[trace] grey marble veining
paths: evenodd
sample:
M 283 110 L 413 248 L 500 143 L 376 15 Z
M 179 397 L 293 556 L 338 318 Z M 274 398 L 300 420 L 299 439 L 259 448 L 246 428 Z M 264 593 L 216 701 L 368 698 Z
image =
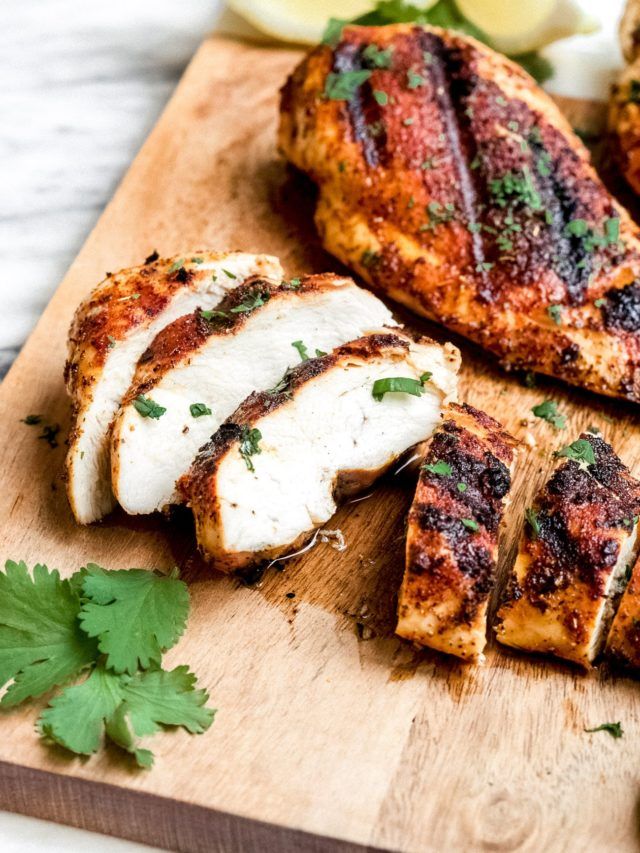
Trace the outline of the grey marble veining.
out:
M 0 87 L 0 296 L 0 373 L 28 334 L 161 111 L 200 41 L 218 20 L 220 3 L 212 0 L 109 0 L 105 4 L 84 0 L 3 0 L 0 45 L 2 80 Z

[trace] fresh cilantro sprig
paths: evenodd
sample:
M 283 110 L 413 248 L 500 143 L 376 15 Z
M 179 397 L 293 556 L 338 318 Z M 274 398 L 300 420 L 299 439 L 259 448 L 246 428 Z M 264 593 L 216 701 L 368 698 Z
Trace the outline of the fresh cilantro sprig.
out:
M 615 739 L 621 738 L 624 734 L 621 722 L 607 722 L 609 723 L 604 723 L 593 728 L 586 728 L 583 730 L 587 733 L 592 733 L 604 731 L 611 735 Z
M 43 738 L 84 756 L 96 752 L 105 738 L 131 753 L 141 768 L 153 765 L 153 753 L 140 746 L 140 739 L 169 726 L 179 726 L 194 734 L 207 730 L 216 712 L 204 706 L 209 697 L 205 690 L 196 689 L 196 678 L 184 665 L 167 672 L 161 668 L 161 653 L 175 644 L 185 629 L 189 606 L 188 590 L 174 572 L 167 577 L 141 569 L 109 571 L 91 563 L 68 579 L 61 579 L 58 572 L 37 564 L 31 574 L 24 562 L 7 561 L 4 573 L 0 572 L 0 686 L 8 686 L 0 702 L 6 709 L 65 685 L 39 717 L 38 727 Z M 68 683 L 87 673 L 79 683 Z

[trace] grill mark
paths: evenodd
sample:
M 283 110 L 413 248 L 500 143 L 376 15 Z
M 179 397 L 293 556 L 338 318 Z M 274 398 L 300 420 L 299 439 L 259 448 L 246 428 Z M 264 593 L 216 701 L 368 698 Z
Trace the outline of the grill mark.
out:
M 351 127 L 355 140 L 361 144 L 366 163 L 372 168 L 380 165 L 382 158 L 382 152 L 386 149 L 387 136 L 380 108 L 373 97 L 373 91 L 369 81 L 365 81 L 356 91 L 346 104 Z M 334 52 L 333 65 L 333 71 L 337 73 L 366 70 L 361 57 L 364 47 L 342 42 Z M 373 126 L 380 127 L 380 133 L 372 134 L 369 129 Z
M 477 223 L 479 204 L 478 190 L 468 164 L 477 153 L 476 142 L 464 113 L 465 105 L 473 87 L 473 79 L 466 79 L 461 72 L 467 69 L 459 50 L 446 46 L 442 38 L 432 33 L 416 28 L 422 51 L 431 54 L 433 60 L 423 68 L 431 77 L 434 92 L 444 124 L 452 160 L 458 178 L 460 195 L 467 224 Z M 489 274 L 482 266 L 485 260 L 484 242 L 480 233 L 470 232 L 473 257 L 478 274 L 488 288 Z M 491 294 L 486 288 L 478 290 L 481 298 L 487 298 Z

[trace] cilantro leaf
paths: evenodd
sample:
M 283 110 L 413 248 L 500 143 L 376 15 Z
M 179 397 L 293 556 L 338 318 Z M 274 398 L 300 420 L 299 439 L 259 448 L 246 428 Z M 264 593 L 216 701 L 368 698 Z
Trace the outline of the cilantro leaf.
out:
M 571 460 L 578 462 L 579 466 L 584 470 L 590 465 L 595 464 L 595 455 L 592 447 L 589 441 L 585 439 L 578 439 L 571 444 L 553 453 L 557 457 L 565 457 Z
M 545 420 L 552 425 L 556 429 L 563 429 L 566 425 L 566 416 L 562 415 L 558 410 L 556 401 L 547 400 L 537 405 L 532 407 L 532 413 L 538 418 Z
M 372 395 L 375 400 L 380 402 L 386 393 L 403 393 L 420 397 L 425 391 L 421 380 L 405 377 L 391 377 L 387 378 L 375 380 L 372 389 Z
M 327 75 L 324 93 L 326 98 L 332 100 L 344 100 L 349 101 L 355 94 L 357 90 L 362 84 L 368 80 L 371 75 L 371 70 L 355 70 L 357 71 L 331 72 Z
M 322 36 L 321 43 L 335 48 L 340 41 L 342 32 L 347 20 L 330 17 Z
M 251 459 L 251 455 L 263 453 L 258 444 L 262 438 L 260 430 L 256 428 L 250 428 L 245 424 L 241 430 L 239 452 L 244 460 L 248 470 L 254 472 L 255 468 Z
M 537 539 L 540 533 L 541 527 L 540 529 L 539 517 L 538 513 L 532 508 L 527 508 L 525 511 L 525 518 L 531 529 L 532 537 L 533 539 Z
M 478 523 L 474 519 L 466 518 L 461 519 L 463 525 L 468 529 L 474 532 L 478 531 L 479 527 Z
M 134 407 L 139 414 L 144 418 L 158 419 L 166 412 L 166 408 L 161 406 L 150 398 L 140 394 L 133 402 Z
M 68 687 L 52 700 L 39 719 L 38 728 L 44 737 L 73 752 L 85 755 L 95 753 L 101 745 L 104 723 L 113 715 L 123 699 L 121 677 L 100 665 L 95 668 L 86 680 L 79 684 Z
M 189 597 L 186 585 L 174 575 L 164 576 L 142 569 L 107 571 L 94 564 L 89 564 L 82 586 L 87 601 L 83 604 L 79 617 L 82 629 L 91 637 L 97 637 L 100 651 L 107 656 L 107 666 L 118 672 L 135 672 L 138 666 L 145 667 L 160 663 L 162 652 L 175 644 L 184 631 L 189 607 Z
M 448 477 L 452 475 L 452 468 L 449 464 L 442 460 L 437 460 L 435 463 L 425 464 L 421 466 L 423 470 L 427 471 L 436 475 Z
M 210 727 L 216 712 L 204 706 L 209 697 L 205 689 L 195 689 L 196 678 L 186 666 L 179 666 L 170 671 L 154 669 L 139 673 L 131 678 L 122 676 L 122 689 L 123 702 L 106 723 L 107 736 L 117 744 L 134 755 L 139 765 L 143 767 L 151 767 L 154 757 L 148 750 L 139 748 L 137 739 L 157 732 L 166 726 L 179 726 L 193 734 L 202 733 Z
M 212 410 L 203 403 L 193 403 L 189 406 L 191 417 L 198 418 L 202 416 L 207 416 L 212 414 Z
M 77 674 L 95 659 L 97 652 L 96 643 L 84 635 L 76 621 L 81 604 L 78 592 L 68 580 L 61 580 L 58 572 L 39 564 L 35 566 L 31 577 L 24 562 L 17 563 L 9 560 L 5 565 L 5 572 L 0 574 L 0 686 L 12 682 L 0 702 L 3 707 L 11 707 L 25 700 L 42 694 Z
M 291 346 L 296 349 L 300 357 L 301 361 L 308 361 L 309 357 L 307 348 L 301 339 L 296 341 L 292 342 Z
M 386 49 L 379 49 L 376 44 L 371 43 L 363 50 L 362 55 L 363 61 L 371 68 L 389 68 L 391 65 L 394 47 L 393 45 Z

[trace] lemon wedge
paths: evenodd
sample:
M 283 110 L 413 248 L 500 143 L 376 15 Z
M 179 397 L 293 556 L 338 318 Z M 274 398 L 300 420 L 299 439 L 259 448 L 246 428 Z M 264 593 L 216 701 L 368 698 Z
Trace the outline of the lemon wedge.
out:
M 330 17 L 349 20 L 370 11 L 375 5 L 375 0 L 228 0 L 228 6 L 260 31 L 283 41 L 313 44 L 320 40 Z M 423 9 L 430 8 L 437 0 L 416 0 L 411 4 Z
M 489 37 L 493 46 L 498 50 L 513 55 L 539 49 L 559 39 L 573 35 L 593 32 L 599 28 L 598 22 L 582 10 L 575 0 L 455 0 L 459 11 Z

